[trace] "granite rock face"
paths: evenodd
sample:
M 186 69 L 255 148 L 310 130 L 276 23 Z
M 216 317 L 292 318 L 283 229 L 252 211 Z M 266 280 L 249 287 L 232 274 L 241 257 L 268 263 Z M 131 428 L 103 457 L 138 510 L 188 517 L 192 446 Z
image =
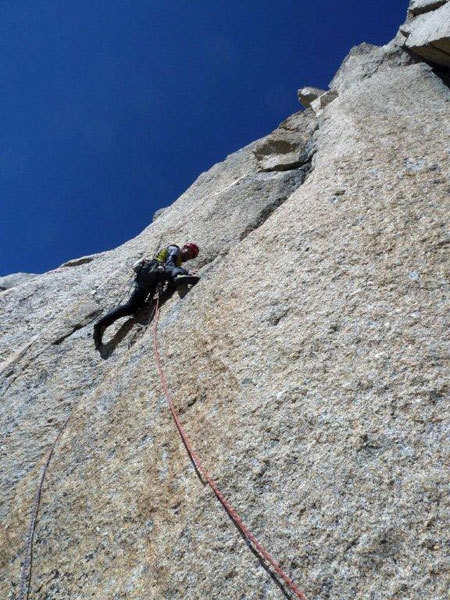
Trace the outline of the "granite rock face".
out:
M 415 54 L 420 56 L 433 63 L 447 67 L 450 67 L 450 2 L 446 0 L 413 0 L 410 5 L 407 22 L 400 28 L 401 33 L 405 36 L 404 46 Z
M 319 98 L 326 91 L 319 88 L 311 87 L 305 87 L 300 89 L 299 89 L 297 93 L 299 101 L 305 108 L 309 108 L 312 102 Z
M 411 0 L 408 10 L 409 14 L 414 16 L 435 10 L 436 9 L 445 4 L 448 0 Z
M 334 100 L 335 100 L 337 96 L 337 92 L 333 90 L 329 90 L 329 91 L 321 95 L 315 100 L 311 103 L 311 107 L 317 115 L 321 114 L 324 108 Z
M 137 237 L 115 250 L 76 260 L 0 294 L 1 451 L 0 554 L 2 598 L 17 598 L 29 523 L 42 466 L 52 443 L 69 416 L 46 473 L 36 526 L 30 600 L 103 599 L 280 599 L 285 597 L 248 548 L 209 490 L 197 478 L 166 407 L 155 365 L 148 313 L 117 323 L 106 332 L 106 346 L 100 354 L 92 347 L 92 325 L 99 315 L 127 295 L 133 262 L 165 243 L 195 240 L 203 250 L 194 264 L 202 280 L 183 300 L 176 296 L 163 305 L 158 333 L 163 366 L 181 419 L 206 467 L 249 527 L 311 600 L 373 599 L 440 600 L 448 595 L 449 467 L 448 370 L 450 93 L 431 66 L 412 58 L 394 42 L 382 48 L 365 45 L 351 52 L 330 86 L 336 97 L 317 114 L 312 109 L 288 118 L 275 132 L 239 151 L 205 173 Z M 310 147 L 306 163 L 292 163 L 288 170 L 265 169 L 267 156 L 283 162 L 283 136 L 300 149 Z
M 30 280 L 36 276 L 36 274 L 26 273 L 22 273 L 20 272 L 0 277 L 0 291 L 4 291 L 10 288 Z
M 258 169 L 262 171 L 284 171 L 302 168 L 305 174 L 309 171 L 311 159 L 314 153 L 314 133 L 317 128 L 317 122 L 311 110 L 294 114 L 279 125 L 277 129 L 257 143 L 254 150 L 254 154 L 258 164 Z

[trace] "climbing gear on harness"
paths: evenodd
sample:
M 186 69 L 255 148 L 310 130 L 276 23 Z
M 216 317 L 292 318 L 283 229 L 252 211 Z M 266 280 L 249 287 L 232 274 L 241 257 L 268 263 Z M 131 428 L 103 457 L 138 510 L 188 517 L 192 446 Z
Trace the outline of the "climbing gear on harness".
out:
M 153 335 L 153 343 L 155 360 L 162 388 L 170 411 L 181 438 L 191 460 L 196 470 L 210 487 L 226 512 L 244 537 L 248 546 L 270 565 L 273 570 L 296 597 L 299 600 L 307 600 L 306 596 L 301 591 L 259 542 L 254 535 L 241 519 L 234 508 L 220 490 L 215 482 L 200 460 L 193 447 L 190 439 L 184 429 L 182 425 L 175 407 L 162 366 L 158 346 L 158 338 L 157 331 L 160 313 L 160 307 L 159 298 L 156 298 L 155 305 Z
M 151 260 L 144 260 L 138 269 L 136 273 L 135 280 L 138 284 L 151 285 L 158 283 L 161 279 L 164 272 L 164 267 L 156 258 Z

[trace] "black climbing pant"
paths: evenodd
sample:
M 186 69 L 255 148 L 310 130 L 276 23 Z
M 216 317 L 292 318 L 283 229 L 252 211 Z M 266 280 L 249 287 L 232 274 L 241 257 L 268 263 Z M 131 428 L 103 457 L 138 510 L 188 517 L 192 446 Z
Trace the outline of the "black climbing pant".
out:
M 164 271 L 158 271 L 138 273 L 134 284 L 134 288 L 128 302 L 110 311 L 95 324 L 94 329 L 94 338 L 97 344 L 101 343 L 102 334 L 104 330 L 117 320 L 125 316 L 131 316 L 144 307 L 147 297 L 155 292 L 158 283 L 167 282 L 166 288 L 160 299 L 160 304 L 165 301 L 174 293 L 176 286 L 175 278 L 179 275 L 183 275 L 188 274 L 186 270 L 180 267 L 175 267 L 171 265 L 165 265 Z
M 122 317 L 132 315 L 144 307 L 148 295 L 154 291 L 156 286 L 151 287 L 144 285 L 135 284 L 133 291 L 127 303 L 124 304 L 112 310 L 103 317 L 96 323 L 95 328 L 103 330 L 108 327 L 118 319 Z

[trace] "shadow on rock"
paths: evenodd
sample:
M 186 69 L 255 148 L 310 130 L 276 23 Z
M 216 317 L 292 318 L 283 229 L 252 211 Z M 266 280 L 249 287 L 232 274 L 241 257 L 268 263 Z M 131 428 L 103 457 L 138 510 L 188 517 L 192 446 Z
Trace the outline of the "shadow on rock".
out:
M 127 320 L 120 328 L 115 334 L 111 340 L 106 343 L 101 344 L 97 349 L 103 359 L 108 359 L 113 353 L 118 345 L 127 335 L 131 330 L 136 321 L 134 317 Z
M 135 324 L 147 326 L 152 322 L 155 315 L 156 304 L 154 300 L 148 302 L 144 308 L 137 312 L 134 316 L 123 323 L 122 325 L 110 340 L 97 348 L 102 358 L 107 359 L 112 355 L 117 347 L 126 337 L 132 329 Z M 170 292 L 166 292 L 161 295 L 159 302 L 159 309 L 173 296 L 173 290 Z M 181 299 L 188 293 L 189 289 L 186 287 L 181 287 L 177 291 Z

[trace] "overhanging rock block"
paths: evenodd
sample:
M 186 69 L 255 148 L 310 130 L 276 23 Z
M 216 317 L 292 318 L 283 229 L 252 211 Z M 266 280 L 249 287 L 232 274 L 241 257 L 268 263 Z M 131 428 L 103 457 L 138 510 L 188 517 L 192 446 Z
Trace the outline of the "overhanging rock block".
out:
M 311 107 L 318 116 L 327 105 L 337 98 L 338 95 L 336 91 L 331 90 L 319 96 L 319 97 L 311 103 Z
M 312 102 L 314 101 L 320 96 L 325 93 L 325 90 L 319 88 L 311 87 L 305 87 L 298 90 L 298 97 L 299 101 L 305 108 L 309 108 Z
M 425 59 L 432 62 L 446 67 L 450 67 L 450 3 L 446 2 L 434 10 L 420 14 L 407 22 L 407 28 L 402 31 L 408 36 L 404 44 L 406 48 Z M 415 2 L 410 6 L 415 6 Z
M 256 159 L 259 171 L 285 171 L 299 168 L 305 165 L 310 161 L 313 151 L 313 134 L 317 125 L 312 109 L 297 113 L 282 123 L 279 127 L 266 137 L 258 141 L 253 152 Z
M 414 16 L 434 10 L 445 4 L 448 0 L 411 0 L 408 10 L 409 13 Z

